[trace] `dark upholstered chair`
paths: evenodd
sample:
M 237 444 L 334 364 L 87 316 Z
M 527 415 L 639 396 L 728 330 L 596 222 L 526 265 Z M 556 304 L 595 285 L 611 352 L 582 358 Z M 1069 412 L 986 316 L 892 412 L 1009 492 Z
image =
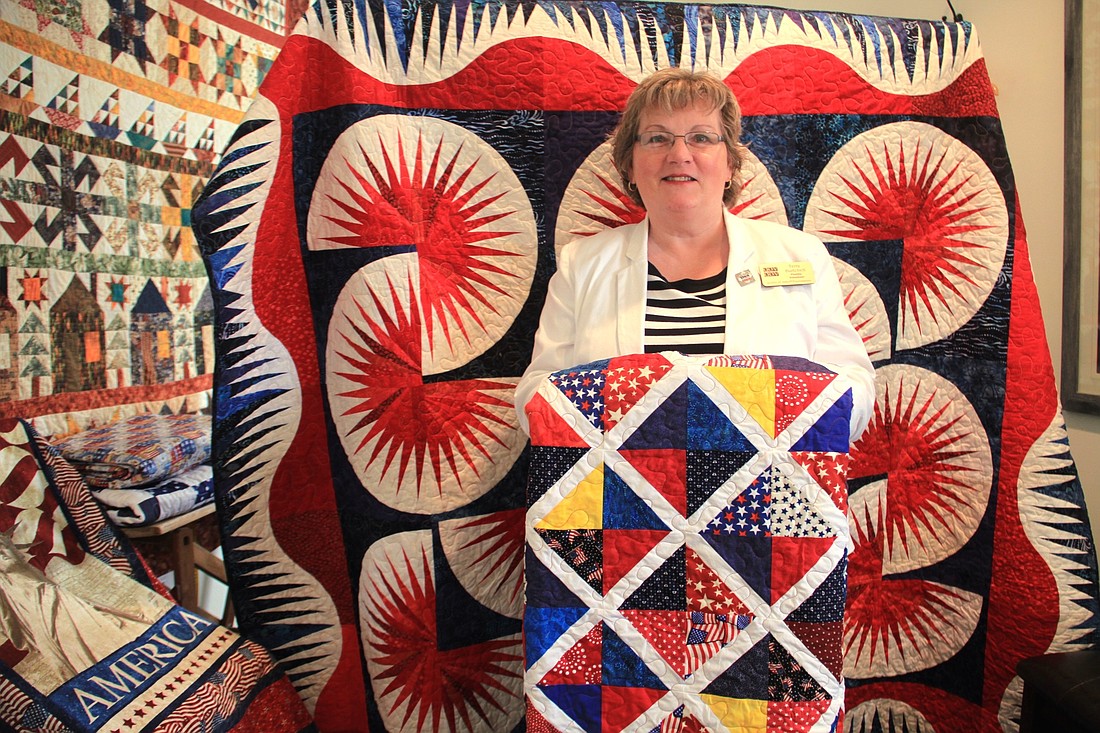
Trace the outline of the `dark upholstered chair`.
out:
M 1022 660 L 1017 666 L 1017 672 L 1024 682 L 1024 688 L 1021 715 L 1020 733 L 1095 733 L 1100 730 L 1100 650 L 1085 650 L 1071 652 L 1047 654 Z

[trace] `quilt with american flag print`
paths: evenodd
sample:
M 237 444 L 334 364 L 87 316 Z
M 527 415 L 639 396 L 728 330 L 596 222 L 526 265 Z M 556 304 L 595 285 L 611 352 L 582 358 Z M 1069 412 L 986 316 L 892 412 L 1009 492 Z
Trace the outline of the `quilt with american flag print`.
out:
M 845 729 L 852 731 L 1014 731 L 1022 692 L 1014 665 L 1025 656 L 1092 646 L 1097 634 L 1097 573 L 1089 523 L 1062 416 L 1030 266 L 1024 220 L 976 28 L 968 24 L 725 5 L 574 0 L 321 0 L 310 7 L 285 44 L 196 207 L 194 224 L 211 276 L 216 309 L 215 482 L 234 601 L 242 628 L 278 656 L 323 730 L 503 732 L 524 729 L 523 572 L 525 497 L 531 455 L 510 402 L 526 363 L 557 248 L 567 240 L 642 218 L 612 174 L 607 138 L 630 91 L 651 71 L 669 64 L 708 68 L 741 99 L 749 158 L 736 215 L 778 221 L 822 237 L 833 256 L 851 316 L 877 369 L 877 407 L 868 429 L 851 449 L 847 478 L 851 540 L 844 639 Z M 627 728 L 648 731 L 643 715 Z
M 0 417 L 0 730 L 16 733 L 98 733 L 192 731 L 212 733 L 312 733 L 316 730 L 302 701 L 287 676 L 265 649 L 199 612 L 177 605 L 164 585 L 108 517 L 77 470 L 26 421 Z
M 531 427 L 524 627 L 528 731 L 830 731 L 842 720 L 844 695 L 842 637 L 850 540 L 846 485 L 852 393 L 846 381 L 822 366 L 794 357 L 695 357 L 666 353 L 627 355 L 551 373 L 526 408 Z

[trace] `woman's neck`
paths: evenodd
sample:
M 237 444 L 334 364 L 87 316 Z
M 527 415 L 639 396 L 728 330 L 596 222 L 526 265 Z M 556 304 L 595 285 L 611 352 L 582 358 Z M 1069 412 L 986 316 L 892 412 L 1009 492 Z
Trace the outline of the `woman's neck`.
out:
M 662 226 L 650 219 L 649 224 L 647 258 L 667 280 L 674 281 L 684 279 L 702 279 L 719 273 L 727 266 L 729 254 L 729 241 L 725 230 L 724 219 L 720 216 L 717 221 L 700 226 L 695 222 L 678 222 L 674 227 Z

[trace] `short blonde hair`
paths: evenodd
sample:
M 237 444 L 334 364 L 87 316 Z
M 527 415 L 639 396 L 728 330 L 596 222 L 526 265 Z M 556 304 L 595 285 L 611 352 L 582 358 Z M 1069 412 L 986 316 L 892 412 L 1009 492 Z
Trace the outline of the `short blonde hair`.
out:
M 655 72 L 642 81 L 630 95 L 619 123 L 611 135 L 613 163 L 622 180 L 624 189 L 635 203 L 645 207 L 636 188 L 628 185 L 631 175 L 634 146 L 639 130 L 641 117 L 644 112 L 651 109 L 675 111 L 700 103 L 720 112 L 722 133 L 732 169 L 732 182 L 723 195 L 724 206 L 729 207 L 735 203 L 741 189 L 741 170 L 747 148 L 741 144 L 741 109 L 731 90 L 713 74 L 676 67 L 670 67 Z

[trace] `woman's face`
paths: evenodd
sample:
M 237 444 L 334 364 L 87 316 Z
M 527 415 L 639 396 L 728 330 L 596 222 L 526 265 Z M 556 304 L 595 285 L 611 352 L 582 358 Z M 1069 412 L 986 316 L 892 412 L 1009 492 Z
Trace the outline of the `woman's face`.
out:
M 726 145 L 722 143 L 708 147 L 690 147 L 683 137 L 676 137 L 670 148 L 650 149 L 636 142 L 633 149 L 631 177 L 651 217 L 688 215 L 695 212 L 721 210 L 725 183 L 731 179 L 733 172 Z M 640 115 L 639 134 L 657 131 L 680 135 L 693 132 L 723 133 L 719 111 L 696 105 L 669 112 L 661 109 L 647 109 Z

